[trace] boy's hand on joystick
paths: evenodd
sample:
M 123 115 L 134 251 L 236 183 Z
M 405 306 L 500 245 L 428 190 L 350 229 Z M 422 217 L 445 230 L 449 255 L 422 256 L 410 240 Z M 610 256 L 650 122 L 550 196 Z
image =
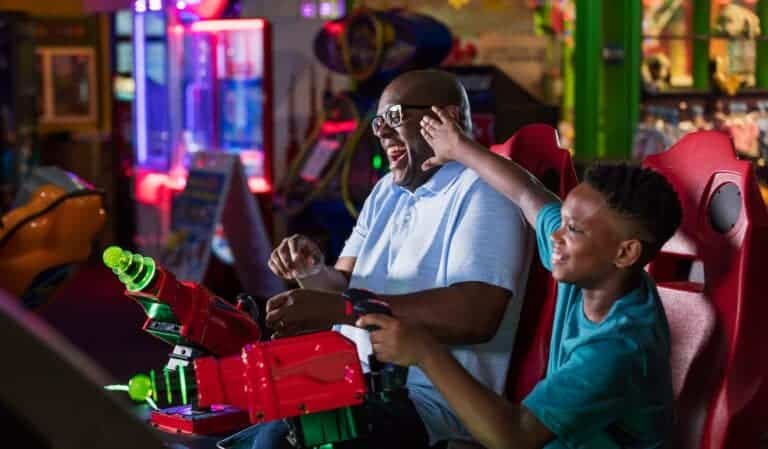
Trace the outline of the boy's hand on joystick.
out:
M 367 314 L 360 317 L 356 322 L 356 326 L 370 330 L 371 341 L 374 352 L 378 360 L 402 366 L 419 365 L 439 343 L 423 328 L 408 324 L 388 315 L 378 314 Z

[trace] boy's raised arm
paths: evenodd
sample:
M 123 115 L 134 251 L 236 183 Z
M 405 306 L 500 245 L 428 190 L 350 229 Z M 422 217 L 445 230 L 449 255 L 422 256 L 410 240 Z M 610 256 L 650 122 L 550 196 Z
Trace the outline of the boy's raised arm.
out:
M 523 212 L 528 222 L 534 225 L 539 211 L 546 203 L 559 202 L 559 198 L 542 184 L 529 172 L 514 162 L 490 151 L 467 136 L 454 119 L 443 108 L 433 107 L 433 111 L 437 117 L 424 116 L 421 122 L 421 133 L 434 151 L 436 155 L 424 162 L 422 169 L 426 170 L 449 161 L 454 160 L 472 169 L 490 185 L 519 206 Z

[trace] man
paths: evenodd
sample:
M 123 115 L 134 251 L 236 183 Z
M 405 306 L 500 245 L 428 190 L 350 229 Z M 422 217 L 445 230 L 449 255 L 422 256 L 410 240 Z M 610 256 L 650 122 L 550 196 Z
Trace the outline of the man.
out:
M 407 72 L 389 84 L 380 98 L 377 116 L 372 121 L 373 130 L 387 154 L 391 172 L 377 183 L 367 200 L 335 267 L 325 266 L 317 246 L 299 235 L 284 240 L 274 251 L 268 265 L 280 277 L 297 280 L 302 288 L 273 296 L 267 304 L 266 322 L 279 336 L 333 326 L 357 343 L 363 361 L 370 352 L 370 340 L 366 331 L 353 327 L 354 318 L 345 315 L 345 304 L 339 292 L 351 287 L 371 290 L 389 303 L 394 316 L 426 327 L 441 342 L 452 346 L 452 353 L 469 372 L 495 392 L 502 393 L 534 243 L 519 209 L 462 165 L 453 162 L 424 172 L 420 165 L 435 154 L 420 134 L 420 121 L 435 103 L 446 107 L 469 131 L 470 117 L 467 94 L 454 76 L 440 70 Z M 374 437 L 362 444 L 366 447 L 425 447 L 441 440 L 470 437 L 449 407 L 420 370 L 413 367 L 408 378 L 409 404 L 375 412 Z

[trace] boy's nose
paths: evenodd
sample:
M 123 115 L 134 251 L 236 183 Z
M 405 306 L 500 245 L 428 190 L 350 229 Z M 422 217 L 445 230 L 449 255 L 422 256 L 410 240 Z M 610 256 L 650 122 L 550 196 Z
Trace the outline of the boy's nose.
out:
M 557 243 L 562 241 L 562 236 L 564 231 L 564 227 L 561 227 L 556 230 L 550 235 L 550 238 L 553 243 Z

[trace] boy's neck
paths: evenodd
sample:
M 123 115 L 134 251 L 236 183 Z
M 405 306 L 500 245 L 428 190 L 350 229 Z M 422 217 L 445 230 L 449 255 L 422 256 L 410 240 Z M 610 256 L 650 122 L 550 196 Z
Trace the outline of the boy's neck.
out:
M 608 314 L 613 304 L 631 291 L 640 286 L 642 278 L 642 272 L 639 270 L 623 275 L 620 273 L 614 278 L 607 280 L 603 284 L 596 288 L 582 290 L 584 315 L 590 320 L 595 323 L 601 323 Z

